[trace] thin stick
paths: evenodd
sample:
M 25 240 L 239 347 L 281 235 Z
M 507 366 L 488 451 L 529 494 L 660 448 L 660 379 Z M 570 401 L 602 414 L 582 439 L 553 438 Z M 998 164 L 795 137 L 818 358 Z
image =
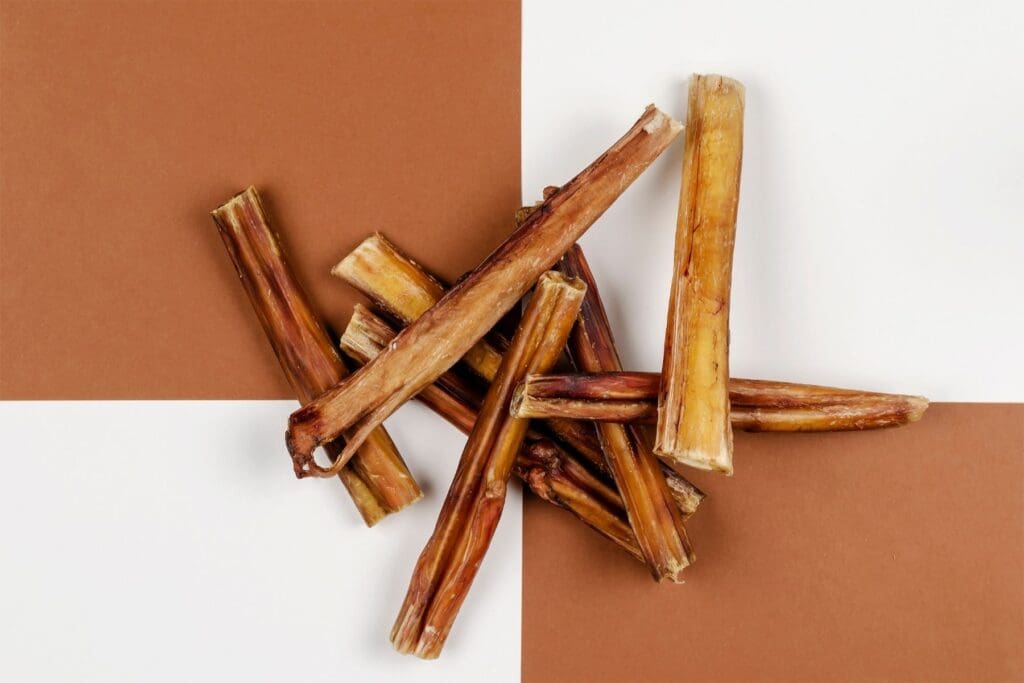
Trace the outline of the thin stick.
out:
M 726 77 L 693 75 L 690 87 L 673 275 L 666 334 L 655 451 L 672 462 L 732 474 L 732 439 L 727 388 L 729 306 L 733 249 L 741 167 L 744 96 L 743 85 Z
M 900 426 L 919 420 L 929 406 L 928 399 L 920 396 L 892 394 L 772 381 L 731 378 L 728 383 L 733 428 L 746 431 L 793 432 L 861 430 Z M 590 374 L 529 376 L 517 389 L 512 406 L 513 413 L 521 417 L 570 419 L 655 424 L 657 415 L 657 398 L 661 376 L 656 373 L 619 372 Z
M 652 106 L 618 142 L 544 203 L 510 238 L 441 300 L 407 328 L 384 353 L 308 405 L 291 414 L 286 441 L 297 476 L 329 476 L 339 469 L 366 435 L 396 409 L 459 360 L 478 341 L 519 301 L 536 279 L 564 253 L 678 134 L 681 125 Z M 339 459 L 327 468 L 313 460 L 314 449 L 350 428 L 355 430 Z
M 403 321 L 416 320 L 418 312 L 439 301 L 445 291 L 439 281 L 380 234 L 375 234 L 365 240 L 333 270 L 334 274 L 351 284 L 380 307 L 391 312 L 392 316 Z M 553 418 L 545 421 L 542 428 L 585 460 L 595 471 L 611 476 L 594 426 L 583 421 Z M 666 466 L 664 472 L 673 495 L 684 517 L 694 512 L 705 494 L 681 475 Z M 473 347 L 474 353 L 463 358 L 464 363 L 485 380 L 492 381 L 502 353 L 486 339 L 482 339 Z M 545 196 L 550 197 L 557 188 L 546 188 Z
M 255 188 L 250 187 L 211 213 L 248 296 L 287 378 L 299 400 L 305 404 L 347 375 L 343 363 L 287 262 L 277 236 L 270 226 Z M 371 433 L 348 466 L 338 472 L 367 525 L 372 526 L 387 514 L 397 511 L 421 498 L 422 494 L 386 431 L 380 428 Z M 331 457 L 336 457 L 343 450 L 341 440 L 327 443 L 326 449 Z
M 673 500 L 659 461 L 637 428 L 622 423 L 602 422 L 596 425 L 607 463 L 625 504 L 628 518 L 649 569 L 656 580 L 682 581 L 682 571 L 695 559 L 681 516 Z M 570 354 L 577 368 L 587 372 L 617 372 L 622 370 L 609 322 L 592 273 L 581 248 L 575 244 L 563 258 L 559 268 L 567 275 L 586 282 L 587 290 L 570 343 Z
M 528 421 L 510 416 L 508 408 L 514 388 L 527 372 L 543 373 L 554 364 L 563 350 L 586 287 L 581 281 L 567 279 L 555 271 L 541 276 L 517 331 L 492 383 L 470 435 L 433 534 L 417 562 L 406 597 L 391 634 L 392 643 L 398 651 L 426 658 L 438 657 L 496 529 L 505 501 L 508 480 L 528 427 Z

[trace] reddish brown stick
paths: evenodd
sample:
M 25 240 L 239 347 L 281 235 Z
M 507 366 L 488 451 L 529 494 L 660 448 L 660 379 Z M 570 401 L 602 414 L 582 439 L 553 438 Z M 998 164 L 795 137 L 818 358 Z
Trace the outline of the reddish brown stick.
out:
M 250 187 L 211 213 L 250 300 L 286 376 L 300 402 L 307 403 L 345 376 L 346 371 L 341 359 L 290 268 L 277 237 L 270 226 L 255 188 Z M 381 428 L 371 433 L 348 466 L 338 472 L 367 525 L 371 526 L 388 514 L 399 510 L 420 498 L 422 494 L 385 430 Z M 342 451 L 342 441 L 338 440 L 325 445 L 330 456 L 335 457 Z
M 899 426 L 920 420 L 929 404 L 928 399 L 918 396 L 891 394 L 773 381 L 732 378 L 728 384 L 733 427 L 740 430 L 782 432 L 863 430 Z M 518 387 L 513 402 L 513 412 L 521 417 L 542 418 L 557 417 L 571 419 L 654 424 L 657 416 L 657 399 L 660 377 L 657 373 L 618 372 L 590 374 L 530 376 Z
M 551 367 L 562 353 L 585 290 L 583 283 L 552 272 L 541 277 L 517 331 L 492 383 L 468 440 L 434 532 L 417 562 L 406 598 L 391 634 L 392 643 L 398 651 L 426 658 L 438 657 L 492 538 L 503 509 L 508 480 L 528 427 L 528 421 L 510 416 L 508 407 L 514 388 L 527 372 L 543 373 Z
M 679 512 L 673 500 L 659 461 L 638 429 L 622 423 L 597 422 L 597 430 L 607 463 L 624 502 L 629 520 L 649 569 L 656 580 L 681 581 L 683 571 L 695 558 Z M 560 268 L 567 276 L 577 278 L 586 283 L 587 289 L 569 345 L 571 358 L 578 369 L 588 372 L 619 372 L 622 368 L 609 322 L 592 273 L 581 248 L 575 244 L 563 257 Z
M 478 341 L 520 300 L 536 279 L 568 249 L 680 132 L 680 125 L 652 106 L 621 139 L 542 205 L 510 238 L 441 300 L 407 328 L 387 350 L 357 372 L 291 416 L 286 440 L 297 476 L 329 476 L 341 467 L 366 435 L 397 408 L 459 360 Z M 324 468 L 313 460 L 313 450 L 350 428 L 355 431 L 335 464 Z

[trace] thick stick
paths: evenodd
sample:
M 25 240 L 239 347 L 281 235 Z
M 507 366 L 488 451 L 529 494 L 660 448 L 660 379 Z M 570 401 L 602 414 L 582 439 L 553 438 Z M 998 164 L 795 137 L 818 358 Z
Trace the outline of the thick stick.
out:
M 920 420 L 929 404 L 928 399 L 918 396 L 891 394 L 774 381 L 731 378 L 728 383 L 731 408 L 731 421 L 734 428 L 747 431 L 795 432 L 863 430 L 899 426 Z M 617 372 L 590 374 L 529 376 L 517 389 L 511 408 L 518 417 L 571 419 L 652 424 L 656 422 L 660 377 L 657 373 Z
M 509 405 L 515 386 L 529 372 L 543 373 L 553 365 L 563 350 L 586 287 L 581 281 L 568 279 L 553 271 L 541 277 L 517 331 L 492 383 L 470 435 L 433 534 L 417 562 L 404 603 L 391 633 L 391 639 L 397 651 L 425 658 L 438 657 L 493 536 L 504 505 L 508 480 L 528 427 L 528 421 L 510 416 Z
M 679 512 L 673 500 L 659 461 L 637 428 L 622 423 L 602 422 L 597 424 L 598 435 L 610 470 L 624 502 L 628 518 L 649 569 L 656 580 L 681 581 L 683 571 L 695 558 Z M 581 248 L 575 244 L 563 257 L 560 268 L 567 276 L 577 278 L 586 283 L 587 290 L 570 342 L 570 356 L 578 369 L 587 372 L 619 372 L 622 368 L 609 322 L 592 273 Z
M 568 511 L 642 561 L 639 547 L 626 518 L 625 507 L 614 485 L 598 477 L 571 452 L 564 449 L 531 428 L 527 435 L 528 444 L 521 449 L 515 471 L 538 496 Z M 467 435 L 472 429 L 484 397 L 478 390 L 452 371 L 448 371 L 421 391 L 416 398 Z M 358 303 L 341 340 L 341 349 L 357 363 L 364 364 L 381 352 L 396 334 L 388 324 Z M 688 516 L 681 503 L 681 515 Z M 692 498 L 684 498 L 688 504 Z
M 652 106 L 620 140 L 555 194 L 476 269 L 447 293 L 444 298 L 408 327 L 387 350 L 357 372 L 291 416 L 286 440 L 297 476 L 328 476 L 340 468 L 366 435 L 397 408 L 459 360 L 478 341 L 519 301 L 536 279 L 564 253 L 678 134 L 681 125 Z M 312 457 L 315 449 L 351 427 L 355 430 L 337 461 L 330 467 L 319 466 Z
M 667 325 L 655 449 L 658 454 L 677 463 L 732 474 L 732 432 L 729 419 L 728 380 L 728 335 L 731 271 L 741 168 L 744 89 L 740 83 L 723 77 L 694 75 L 691 80 L 672 282 Z
M 213 218 L 250 300 L 286 376 L 300 402 L 307 403 L 343 378 L 347 373 L 340 357 L 288 265 L 277 236 L 270 226 L 255 188 L 250 187 L 213 212 Z M 369 435 L 359 452 L 339 474 L 367 525 L 371 526 L 388 514 L 399 510 L 422 497 L 422 493 L 406 467 L 386 431 L 380 427 Z M 333 458 L 342 451 L 342 442 L 327 443 L 326 449 Z

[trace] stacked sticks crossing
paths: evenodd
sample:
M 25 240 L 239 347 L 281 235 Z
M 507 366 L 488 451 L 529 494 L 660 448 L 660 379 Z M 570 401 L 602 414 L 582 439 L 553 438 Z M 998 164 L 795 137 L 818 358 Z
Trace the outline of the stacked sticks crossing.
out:
M 536 495 L 564 509 L 644 563 L 657 580 L 679 581 L 695 557 L 684 525 L 705 495 L 684 477 L 685 466 L 732 474 L 732 431 L 832 431 L 897 426 L 919 419 L 928 405 L 924 398 L 730 377 L 728 362 L 729 301 L 742 152 L 744 93 L 740 83 L 720 76 L 693 76 L 690 86 L 674 264 L 662 373 L 635 373 L 623 369 L 594 277 L 577 240 L 685 127 L 652 106 L 598 159 L 562 187 L 545 189 L 543 201 L 516 213 L 516 230 L 492 255 L 449 289 L 380 235 L 371 235 L 331 271 L 367 296 L 379 311 L 357 305 L 340 341 L 341 350 L 360 367 L 350 375 L 290 269 L 255 189 L 251 187 L 212 212 L 226 247 L 275 352 L 302 405 L 290 418 L 286 440 L 297 477 L 341 477 L 368 525 L 418 499 L 422 494 L 380 423 L 408 399 L 418 399 L 469 436 L 434 532 L 419 558 L 391 637 L 396 650 L 426 658 L 438 657 L 500 520 L 509 478 L 515 472 Z M 493 328 L 529 294 L 514 335 L 508 341 Z M 322 464 L 314 454 L 322 446 L 330 461 Z

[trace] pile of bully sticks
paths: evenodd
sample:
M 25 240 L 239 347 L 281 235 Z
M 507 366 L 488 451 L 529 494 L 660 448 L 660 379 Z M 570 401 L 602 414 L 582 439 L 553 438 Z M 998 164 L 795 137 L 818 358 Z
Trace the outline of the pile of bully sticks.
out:
M 435 529 L 419 558 L 390 638 L 399 652 L 437 658 L 488 547 L 503 508 L 509 478 L 514 471 L 537 496 L 568 511 L 646 565 L 656 580 L 679 581 L 695 557 L 684 526 L 705 495 L 684 477 L 686 466 L 732 474 L 732 429 L 787 432 L 868 429 L 901 425 L 919 419 L 929 404 L 925 398 L 728 377 L 730 283 L 741 165 L 744 91 L 739 82 L 719 76 L 693 76 L 685 128 L 653 106 L 598 159 L 562 187 L 545 189 L 543 202 L 517 211 L 515 231 L 496 251 L 452 287 L 446 287 L 379 234 L 369 237 L 331 271 L 376 304 L 376 311 L 357 304 L 339 348 L 361 368 L 351 374 L 288 265 L 254 188 L 244 191 L 213 212 L 215 222 L 269 340 L 302 406 L 290 416 L 286 440 L 297 477 L 340 477 L 368 526 L 418 500 L 423 495 L 381 423 L 408 399 L 417 398 L 469 436 Z M 654 159 L 683 131 L 685 142 L 673 273 L 661 374 L 624 371 L 595 281 L 577 240 Z M 511 341 L 494 327 L 530 293 Z M 322 465 L 313 456 L 321 446 L 331 462 Z

